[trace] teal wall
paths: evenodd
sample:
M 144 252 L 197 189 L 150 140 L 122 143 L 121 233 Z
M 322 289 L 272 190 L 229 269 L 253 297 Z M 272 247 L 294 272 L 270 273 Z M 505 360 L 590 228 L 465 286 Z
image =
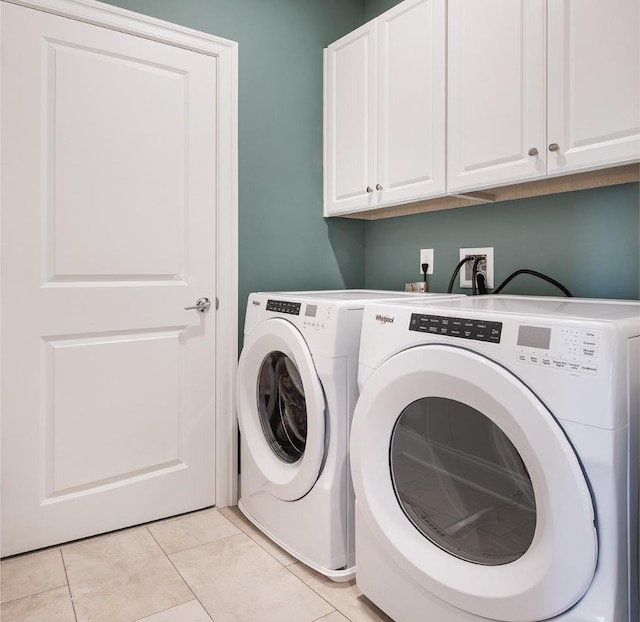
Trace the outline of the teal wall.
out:
M 494 246 L 496 285 L 517 269 L 528 268 L 551 276 L 565 285 L 575 296 L 636 299 L 640 298 L 639 201 L 638 183 L 619 186 L 444 211 L 371 222 L 365 224 L 365 286 L 373 288 L 400 288 L 404 282 L 419 280 L 419 248 L 434 248 L 434 273 L 429 282 L 431 291 L 446 291 L 450 276 L 458 261 L 458 249 L 462 247 Z M 503 293 L 553 295 L 563 295 L 556 288 L 532 276 L 517 276 L 505 289 Z M 372 19 L 397 4 L 401 0 L 365 0 L 365 21 Z
M 364 4 L 365 22 L 371 20 L 387 10 L 398 4 L 402 0 L 364 0 Z
M 259 290 L 325 289 L 362 286 L 364 282 L 364 224 L 359 221 L 322 218 L 322 157 L 323 47 L 363 23 L 363 1 L 358 0 L 108 0 L 110 4 L 236 41 L 239 45 L 239 312 L 241 329 L 248 293 Z
M 527 268 L 546 274 L 563 283 L 575 296 L 639 299 L 639 278 L 639 188 L 637 183 L 442 211 L 368 222 L 365 241 L 366 286 L 373 288 L 397 288 L 407 281 L 419 280 L 419 248 L 434 248 L 434 273 L 429 279 L 430 291 L 446 291 L 451 274 L 459 260 L 458 249 L 462 247 L 493 246 L 494 252 L 496 285 L 517 269 Z M 542 295 L 563 295 L 556 288 L 532 276 L 522 275 L 515 278 L 502 293 Z
M 639 298 L 638 185 L 634 184 L 369 222 L 322 218 L 322 50 L 327 44 L 399 2 L 395 0 L 110 0 L 112 4 L 227 38 L 239 41 L 239 320 L 242 327 L 247 294 L 255 290 L 360 287 L 400 289 L 406 281 L 418 280 L 419 248 L 435 248 L 435 273 L 429 282 L 433 291 L 444 290 L 457 260 L 457 248 L 465 246 L 494 246 L 497 283 L 518 268 L 532 268 L 560 280 L 577 296 Z M 533 277 L 521 276 L 504 291 L 508 293 L 554 294 L 558 291 Z

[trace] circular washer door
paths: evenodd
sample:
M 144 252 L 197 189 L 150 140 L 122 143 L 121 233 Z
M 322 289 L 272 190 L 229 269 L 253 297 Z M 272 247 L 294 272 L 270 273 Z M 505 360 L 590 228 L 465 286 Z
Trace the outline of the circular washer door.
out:
M 323 391 L 308 347 L 299 331 L 290 323 L 282 319 L 274 318 L 261 323 L 246 336 L 237 372 L 237 396 L 239 425 L 254 462 L 265 479 L 265 490 L 282 500 L 291 501 L 299 499 L 309 492 L 319 476 L 324 457 L 325 437 L 325 401 Z
M 390 358 L 373 373 L 365 385 L 355 409 L 351 438 L 351 461 L 354 486 L 359 512 L 387 554 L 410 576 L 432 594 L 463 611 L 493 620 L 516 622 L 540 621 L 556 616 L 573 606 L 585 593 L 595 573 L 598 552 L 593 503 L 581 466 L 561 427 L 541 401 L 513 374 L 484 357 L 459 347 L 440 345 L 425 345 L 406 350 Z

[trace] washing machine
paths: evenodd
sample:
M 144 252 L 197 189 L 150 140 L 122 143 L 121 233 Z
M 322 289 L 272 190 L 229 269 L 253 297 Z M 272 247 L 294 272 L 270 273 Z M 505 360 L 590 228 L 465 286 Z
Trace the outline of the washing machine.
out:
M 484 296 L 431 303 L 371 304 L 364 313 L 359 361 L 360 396 L 353 417 L 350 449 L 356 508 L 357 583 L 364 594 L 397 622 L 638 622 L 638 455 L 640 307 L 639 302 L 500 296 Z
M 256 293 L 249 295 L 244 334 L 244 344 L 237 372 L 237 411 L 241 435 L 240 509 L 247 518 L 270 538 L 300 561 L 336 581 L 347 581 L 354 576 L 353 492 L 349 469 L 348 446 L 351 418 L 357 395 L 357 365 L 362 313 L 366 302 L 393 298 L 434 300 L 447 295 L 361 290 Z

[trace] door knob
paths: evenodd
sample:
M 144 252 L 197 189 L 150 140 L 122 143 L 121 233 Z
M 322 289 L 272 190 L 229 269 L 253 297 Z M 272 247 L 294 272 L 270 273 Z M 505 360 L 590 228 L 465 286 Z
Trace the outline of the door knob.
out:
M 559 151 L 559 145 L 556 143 L 551 143 L 548 148 L 550 150 L 548 151 L 554 152 Z
M 537 156 L 538 154 L 538 150 L 535 146 L 528 151 L 528 155 L 531 156 Z
M 376 186 L 376 190 L 380 191 L 381 189 L 382 191 L 383 187 L 381 184 L 377 184 Z
M 366 187 L 366 191 L 367 193 L 371 193 L 373 192 L 373 188 L 370 187 L 372 186 L 368 186 Z
M 188 306 L 183 308 L 186 310 L 196 310 L 203 313 L 209 310 L 211 306 L 211 302 L 207 297 L 202 297 L 197 300 L 195 306 Z

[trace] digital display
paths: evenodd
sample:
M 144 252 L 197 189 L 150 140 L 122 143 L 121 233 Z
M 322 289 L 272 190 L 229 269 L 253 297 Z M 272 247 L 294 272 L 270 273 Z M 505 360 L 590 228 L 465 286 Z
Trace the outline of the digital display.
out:
M 316 317 L 317 311 L 317 305 L 313 304 L 308 304 L 306 305 L 305 316 L 308 317 Z
M 547 327 L 538 327 L 521 325 L 518 330 L 517 345 L 525 347 L 530 347 L 544 349 L 549 349 L 550 345 L 551 329 Z

